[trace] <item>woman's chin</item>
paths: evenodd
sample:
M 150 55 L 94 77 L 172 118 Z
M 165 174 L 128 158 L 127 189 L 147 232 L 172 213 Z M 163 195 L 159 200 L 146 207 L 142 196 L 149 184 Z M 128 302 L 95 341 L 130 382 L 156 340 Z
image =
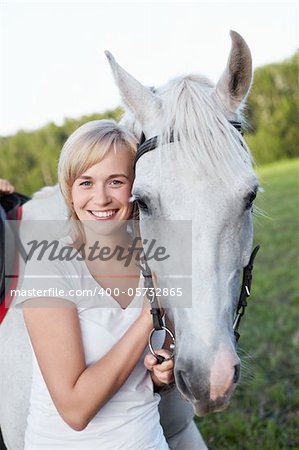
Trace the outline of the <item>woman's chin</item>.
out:
M 116 233 L 114 232 L 120 231 L 123 226 L 125 221 L 118 220 L 115 216 L 114 218 L 108 219 L 89 220 L 82 222 L 85 232 L 89 233 L 91 232 L 94 234 L 98 236 L 108 236 L 114 234 Z

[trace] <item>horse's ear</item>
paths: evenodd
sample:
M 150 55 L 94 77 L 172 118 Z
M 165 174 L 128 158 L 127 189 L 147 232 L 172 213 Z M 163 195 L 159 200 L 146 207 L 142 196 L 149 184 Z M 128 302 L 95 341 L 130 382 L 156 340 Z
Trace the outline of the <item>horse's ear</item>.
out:
M 121 67 L 116 61 L 111 53 L 105 50 L 106 55 L 111 67 L 115 81 L 118 87 L 125 105 L 132 111 L 136 118 L 142 125 L 146 124 L 148 120 L 158 116 L 158 114 L 161 108 L 161 99 L 157 96 L 148 88 L 144 86 Z
M 232 45 L 226 68 L 216 86 L 216 94 L 229 112 L 234 113 L 246 98 L 250 89 L 252 81 L 252 62 L 251 53 L 248 46 L 243 38 L 236 31 L 230 31 L 230 35 L 232 40 Z

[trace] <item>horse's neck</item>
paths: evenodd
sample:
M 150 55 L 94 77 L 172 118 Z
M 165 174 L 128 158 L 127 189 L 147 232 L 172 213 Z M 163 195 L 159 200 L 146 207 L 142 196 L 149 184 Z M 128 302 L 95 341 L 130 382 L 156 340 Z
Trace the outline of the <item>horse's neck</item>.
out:
M 33 195 L 32 199 L 23 205 L 22 216 L 22 220 L 20 226 L 20 234 L 21 240 L 26 249 L 27 249 L 26 245 L 34 239 L 47 240 L 49 241 L 59 239 L 69 233 L 68 232 L 67 209 L 58 185 L 51 187 L 46 187 Z
M 42 190 L 34 194 L 32 199 L 23 205 L 23 209 L 22 220 L 66 220 L 67 216 L 67 211 L 66 206 L 58 185 L 54 185 L 56 186 L 42 188 Z

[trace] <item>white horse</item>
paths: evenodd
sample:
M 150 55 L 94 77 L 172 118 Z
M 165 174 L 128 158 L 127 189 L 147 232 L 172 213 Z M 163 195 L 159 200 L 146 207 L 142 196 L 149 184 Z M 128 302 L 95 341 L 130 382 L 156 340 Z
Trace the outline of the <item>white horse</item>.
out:
M 171 297 L 166 298 L 167 312 L 174 324 L 177 343 L 175 358 L 175 380 L 180 393 L 189 401 L 197 415 L 224 409 L 237 383 L 240 362 L 236 352 L 233 328 L 233 315 L 238 296 L 240 271 L 247 265 L 251 251 L 253 234 L 252 217 L 252 203 L 259 186 L 252 164 L 252 158 L 244 140 L 229 121 L 241 121 L 241 111 L 252 83 L 252 64 L 249 48 L 240 35 L 231 31 L 232 47 L 225 71 L 215 88 L 206 78 L 193 75 L 177 78 L 155 91 L 143 86 L 116 63 L 111 54 L 106 52 L 119 90 L 128 109 L 122 122 L 139 137 L 142 131 L 147 139 L 158 136 L 158 148 L 144 154 L 137 162 L 133 194 L 140 206 L 141 230 L 142 237 L 148 237 L 152 231 L 150 224 L 155 222 L 145 219 L 192 220 L 192 307 L 171 308 Z M 31 362 L 28 341 L 21 315 L 11 308 L 0 330 L 1 360 L 0 396 L 0 422 L 5 442 L 9 450 L 22 449 L 29 399 Z M 193 413 L 184 400 L 177 398 L 177 391 L 172 391 L 161 403 L 161 412 L 170 448 L 191 450 L 206 448 L 192 421 Z M 65 219 L 65 207 L 58 188 L 54 187 L 37 194 L 23 207 L 23 219 Z M 159 271 L 159 286 L 171 288 L 169 278 Z M 154 271 L 156 265 L 150 260 L 149 264 Z M 156 226 L 155 233 L 163 232 Z M 178 402 L 180 407 L 173 411 Z

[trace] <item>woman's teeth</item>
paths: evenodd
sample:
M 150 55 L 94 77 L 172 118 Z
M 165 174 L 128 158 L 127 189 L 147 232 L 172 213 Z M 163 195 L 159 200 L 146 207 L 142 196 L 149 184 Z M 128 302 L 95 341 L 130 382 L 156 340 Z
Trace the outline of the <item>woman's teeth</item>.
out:
M 104 212 L 96 211 L 90 211 L 92 215 L 93 215 L 99 218 L 107 218 L 113 216 L 115 213 L 116 215 L 117 210 L 111 210 L 109 211 L 102 211 Z

